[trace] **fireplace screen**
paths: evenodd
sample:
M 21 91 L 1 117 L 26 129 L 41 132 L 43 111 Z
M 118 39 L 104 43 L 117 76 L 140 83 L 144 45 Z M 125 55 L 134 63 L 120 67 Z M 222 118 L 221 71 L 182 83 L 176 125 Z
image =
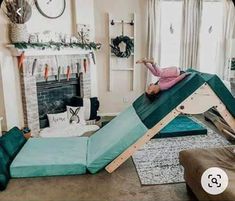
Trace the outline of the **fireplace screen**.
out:
M 66 111 L 66 105 L 70 105 L 70 99 L 75 96 L 80 96 L 80 91 L 79 78 L 74 78 L 69 81 L 65 80 L 61 80 L 60 82 L 56 81 L 40 82 L 37 83 L 37 91 L 38 103 L 39 115 L 40 127 L 41 129 L 49 126 L 49 123 L 47 118 L 47 114 L 53 114 L 62 112 Z

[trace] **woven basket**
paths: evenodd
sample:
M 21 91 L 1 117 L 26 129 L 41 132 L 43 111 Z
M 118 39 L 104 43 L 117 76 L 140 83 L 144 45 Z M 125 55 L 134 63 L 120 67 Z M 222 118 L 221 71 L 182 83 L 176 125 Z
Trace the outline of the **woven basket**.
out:
M 10 24 L 10 38 L 12 43 L 23 42 L 28 42 L 29 38 L 29 34 L 28 33 L 26 24 L 12 24 L 14 23 Z

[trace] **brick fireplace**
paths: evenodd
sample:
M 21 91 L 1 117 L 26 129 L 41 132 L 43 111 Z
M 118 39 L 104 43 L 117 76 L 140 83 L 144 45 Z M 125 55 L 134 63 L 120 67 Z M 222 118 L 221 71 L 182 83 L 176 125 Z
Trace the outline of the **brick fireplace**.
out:
M 49 127 L 49 123 L 47 118 L 47 114 L 51 114 L 60 113 L 66 111 L 66 105 L 70 105 L 71 99 L 72 98 L 76 96 L 81 96 L 80 91 L 80 81 L 79 76 L 74 77 L 72 78 L 68 81 L 65 79 L 61 79 L 59 83 L 57 80 L 46 82 L 37 82 L 37 96 L 38 104 L 39 118 L 40 128 L 42 129 L 46 127 Z
M 58 51 L 46 50 L 28 50 L 28 48 L 25 52 L 25 59 L 23 67 L 20 70 L 20 77 L 22 100 L 24 119 L 24 125 L 30 128 L 33 136 L 38 136 L 40 129 L 40 124 L 39 117 L 43 114 L 39 114 L 39 101 L 41 105 L 43 100 L 38 100 L 38 98 L 45 98 L 45 104 L 46 106 L 49 100 L 46 96 L 48 95 L 46 86 L 48 86 L 48 92 L 52 90 L 54 86 L 58 86 L 61 91 L 53 92 L 58 99 L 61 96 L 57 93 L 63 93 L 63 89 L 66 96 L 70 96 L 79 95 L 83 97 L 91 97 L 91 69 L 90 65 L 93 61 L 89 51 L 77 50 L 62 50 Z M 49 67 L 49 75 L 47 83 L 44 77 L 45 67 L 46 63 Z M 67 82 L 66 74 L 67 70 L 67 66 L 70 66 L 71 72 L 71 78 Z M 19 50 L 14 48 L 12 51 L 14 56 L 19 56 L 23 50 Z M 84 58 L 86 61 L 88 66 L 85 73 L 83 66 Z M 58 80 L 58 69 L 59 65 L 61 67 L 60 80 Z M 33 64 L 36 59 L 37 61 L 34 69 Z M 72 89 L 78 87 L 79 87 L 77 92 Z M 45 90 L 40 91 L 42 88 L 43 85 Z M 54 101 L 53 97 L 50 101 Z M 54 85 L 52 88 L 52 82 Z

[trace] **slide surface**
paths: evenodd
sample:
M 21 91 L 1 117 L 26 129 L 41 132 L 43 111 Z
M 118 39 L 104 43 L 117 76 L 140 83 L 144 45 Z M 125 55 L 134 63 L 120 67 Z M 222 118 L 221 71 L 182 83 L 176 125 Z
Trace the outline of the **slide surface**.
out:
M 183 80 L 170 89 L 166 91 L 161 92 L 157 98 L 153 101 L 151 101 L 144 95 L 140 96 L 133 104 L 134 109 L 135 107 L 136 112 L 140 118 L 147 128 L 151 128 L 155 125 L 171 111 L 176 107 L 196 90 L 205 83 L 207 83 L 221 100 L 227 108 L 230 113 L 235 117 L 235 99 L 220 79 L 217 75 L 213 75 L 199 72 L 190 69 L 186 72 L 191 72 L 191 75 L 188 76 Z
M 88 143 L 87 166 L 88 169 L 91 173 L 95 173 L 101 169 L 102 169 L 107 165 L 114 159 L 146 133 L 148 129 L 145 126 L 141 121 L 137 115 L 133 107 L 131 106 L 123 112 L 114 119 L 104 127 L 102 128 L 92 136 L 90 138 Z
M 141 96 L 133 103 L 133 107 L 135 108 L 137 114 L 140 118 L 147 128 L 151 129 L 154 126 L 170 112 L 189 96 L 196 90 L 205 83 L 204 79 L 197 73 L 193 72 L 192 74 L 188 76 L 183 80 L 170 89 L 169 90 L 160 92 L 158 97 L 157 97 L 152 101 L 147 98 L 145 94 Z
M 189 72 L 195 72 L 199 74 L 204 80 L 212 89 L 215 93 L 221 100 L 224 104 L 230 113 L 235 117 L 235 99 L 233 96 L 221 80 L 217 75 L 215 75 L 203 73 L 198 72 L 194 70 L 189 70 Z

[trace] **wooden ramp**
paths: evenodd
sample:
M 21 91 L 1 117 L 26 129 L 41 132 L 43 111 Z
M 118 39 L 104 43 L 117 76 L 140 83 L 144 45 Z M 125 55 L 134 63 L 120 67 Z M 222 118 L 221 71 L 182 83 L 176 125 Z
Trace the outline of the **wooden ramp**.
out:
M 224 134 L 225 137 L 229 140 L 235 140 L 235 133 L 230 127 L 218 113 L 214 109 L 210 109 L 210 110 L 204 113 L 204 116 L 206 120 L 211 122 L 220 132 Z

